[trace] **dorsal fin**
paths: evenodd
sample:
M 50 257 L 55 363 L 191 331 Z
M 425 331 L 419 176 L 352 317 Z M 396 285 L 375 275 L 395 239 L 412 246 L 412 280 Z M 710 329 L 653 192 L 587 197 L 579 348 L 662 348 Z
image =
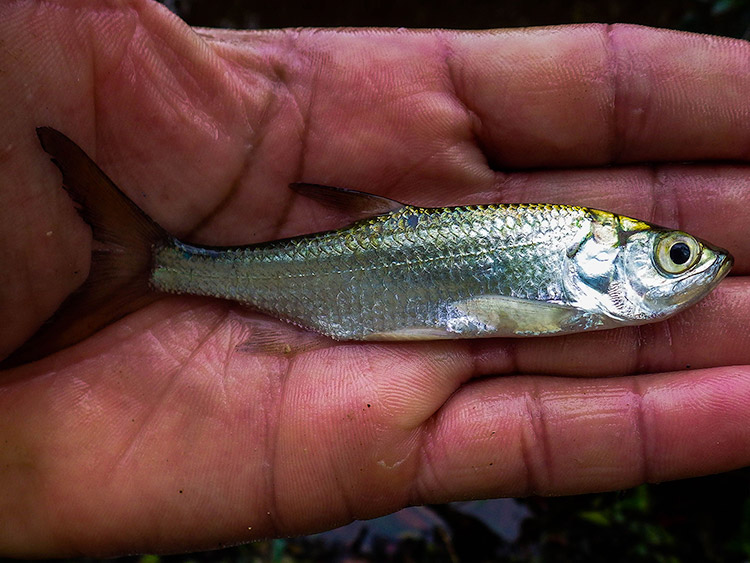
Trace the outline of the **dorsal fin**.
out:
M 345 214 L 356 220 L 382 215 L 398 210 L 407 205 L 389 198 L 354 190 L 323 185 L 304 183 L 293 183 L 288 186 L 298 194 L 311 199 Z

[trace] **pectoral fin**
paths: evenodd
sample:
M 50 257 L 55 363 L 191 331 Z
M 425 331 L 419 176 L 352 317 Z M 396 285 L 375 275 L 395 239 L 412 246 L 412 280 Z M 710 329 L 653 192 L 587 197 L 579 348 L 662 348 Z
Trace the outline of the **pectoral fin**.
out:
M 499 336 L 554 334 L 569 329 L 581 314 L 581 310 L 561 304 L 527 300 L 497 295 L 485 295 L 453 303 L 454 310 L 465 317 L 461 321 L 467 326 L 480 326 L 482 332 L 494 333 Z

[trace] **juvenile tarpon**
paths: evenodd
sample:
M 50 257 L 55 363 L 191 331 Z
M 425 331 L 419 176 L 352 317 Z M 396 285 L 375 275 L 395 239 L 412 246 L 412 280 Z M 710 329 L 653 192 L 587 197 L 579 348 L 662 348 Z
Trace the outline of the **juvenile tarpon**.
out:
M 202 247 L 174 239 L 127 198 L 76 144 L 54 128 L 38 128 L 41 143 L 63 174 L 63 186 L 78 204 L 98 243 L 87 284 L 63 305 L 57 318 L 67 319 L 66 336 L 57 337 L 49 352 L 71 344 L 149 300 L 158 292 L 209 296 L 237 301 L 259 311 L 339 340 L 401 340 L 554 335 L 660 321 L 697 302 L 713 289 L 729 271 L 734 261 L 728 252 L 691 235 L 612 213 L 578 206 L 535 204 L 498 204 L 435 208 L 422 208 L 355 191 L 303 184 L 291 186 L 309 197 L 350 202 L 366 216 L 342 229 L 233 248 Z M 85 325 L 74 317 L 87 305 L 91 311 L 108 308 L 107 314 L 90 315 Z M 130 300 L 119 304 L 116 295 L 125 295 Z M 96 288 L 106 280 L 110 289 Z

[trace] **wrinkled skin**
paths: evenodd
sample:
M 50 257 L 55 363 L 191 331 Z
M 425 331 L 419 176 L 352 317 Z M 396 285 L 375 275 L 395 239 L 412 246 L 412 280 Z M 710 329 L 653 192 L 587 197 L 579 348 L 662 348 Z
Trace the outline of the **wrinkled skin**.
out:
M 60 176 L 36 142 L 34 126 L 53 125 L 77 141 L 140 206 L 180 238 L 213 245 L 248 243 L 337 226 L 337 218 L 285 188 L 292 180 L 347 186 L 426 206 L 518 200 L 582 204 L 682 229 L 732 250 L 737 262 L 732 276 L 702 303 L 667 322 L 641 327 L 547 339 L 337 345 L 230 304 L 209 299 L 168 297 L 120 321 L 67 351 L 1 374 L 0 397 L 0 551 L 6 555 L 97 554 L 206 548 L 266 536 L 309 532 L 389 512 L 409 504 L 495 496 L 598 491 L 729 470 L 750 463 L 750 356 L 747 211 L 750 200 L 750 96 L 748 43 L 628 26 L 583 26 L 487 33 L 304 30 L 254 33 L 191 29 L 158 5 L 142 1 L 114 3 L 21 1 L 0 6 L 0 186 L 3 204 L 0 208 L 0 353 L 8 355 L 86 278 L 91 236 L 60 187 Z M 263 350 L 252 343 L 269 335 L 285 344 Z

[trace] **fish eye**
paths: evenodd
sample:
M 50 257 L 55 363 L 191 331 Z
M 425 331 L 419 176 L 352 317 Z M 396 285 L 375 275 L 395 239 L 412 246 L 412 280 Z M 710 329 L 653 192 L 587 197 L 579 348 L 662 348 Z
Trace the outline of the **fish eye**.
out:
M 696 239 L 691 236 L 684 233 L 674 232 L 665 234 L 657 243 L 655 253 L 655 265 L 666 274 L 680 274 L 688 270 L 697 263 L 702 252 L 702 246 Z
M 691 253 L 690 247 L 683 242 L 678 242 L 673 245 L 670 249 L 670 258 L 673 263 L 680 265 L 685 264 L 689 260 Z

